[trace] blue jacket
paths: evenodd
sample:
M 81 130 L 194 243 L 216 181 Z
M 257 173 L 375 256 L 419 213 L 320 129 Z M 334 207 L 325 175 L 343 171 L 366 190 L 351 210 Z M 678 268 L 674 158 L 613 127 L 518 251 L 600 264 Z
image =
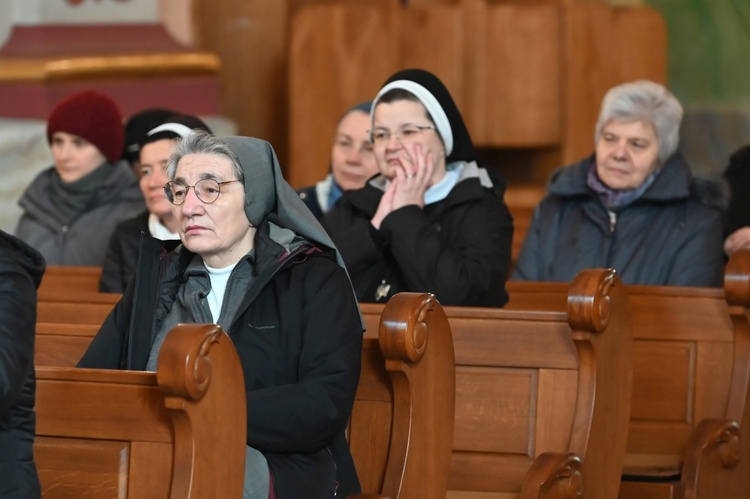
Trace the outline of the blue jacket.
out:
M 33 447 L 36 423 L 34 409 L 35 398 L 34 347 L 36 320 L 37 290 L 45 268 L 45 262 L 40 254 L 18 239 L 0 231 L 0 499 L 35 499 L 40 497 L 40 487 L 33 456 Z
M 623 282 L 627 284 L 717 287 L 722 285 L 724 263 L 722 233 L 722 210 L 726 197 L 719 183 L 693 177 L 687 164 L 677 153 L 669 158 L 652 184 L 637 200 L 615 213 L 609 213 L 586 183 L 593 156 L 553 174 L 547 195 L 537 207 L 512 276 L 516 280 L 569 282 L 583 268 L 615 268 Z

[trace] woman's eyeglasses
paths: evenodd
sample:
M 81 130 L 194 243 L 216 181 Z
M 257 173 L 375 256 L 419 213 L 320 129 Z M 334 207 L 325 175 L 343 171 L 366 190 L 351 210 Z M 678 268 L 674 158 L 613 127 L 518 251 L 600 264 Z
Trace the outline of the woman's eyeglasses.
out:
M 435 130 L 435 126 L 429 125 L 407 125 L 393 132 L 385 128 L 375 128 L 368 131 L 370 135 L 371 142 L 377 146 L 383 145 L 390 141 L 391 137 L 395 137 L 396 140 L 401 143 L 406 143 L 411 142 L 417 139 L 422 131 L 429 130 Z
M 193 188 L 196 195 L 203 203 L 209 204 L 215 202 L 221 191 L 221 186 L 240 181 L 239 179 L 221 182 L 211 179 L 202 179 L 192 186 L 187 185 L 183 182 L 178 180 L 171 181 L 164 185 L 164 191 L 168 200 L 175 205 L 179 205 L 183 204 L 190 188 Z

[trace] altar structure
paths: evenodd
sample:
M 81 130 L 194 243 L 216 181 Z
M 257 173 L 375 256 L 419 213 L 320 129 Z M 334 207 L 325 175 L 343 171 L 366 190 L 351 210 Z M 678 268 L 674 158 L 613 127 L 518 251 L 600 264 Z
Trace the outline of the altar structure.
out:
M 125 118 L 148 107 L 164 107 L 204 117 L 224 131 L 231 131 L 233 125 L 220 118 L 219 59 L 215 54 L 189 46 L 175 39 L 160 20 L 160 0 L 0 0 L 0 168 L 4 180 L 0 187 L 0 229 L 12 231 L 21 212 L 16 203 L 24 189 L 41 170 L 52 165 L 52 159 L 45 136 L 46 118 L 55 105 L 70 94 L 85 89 L 93 89 L 106 93 L 118 103 Z

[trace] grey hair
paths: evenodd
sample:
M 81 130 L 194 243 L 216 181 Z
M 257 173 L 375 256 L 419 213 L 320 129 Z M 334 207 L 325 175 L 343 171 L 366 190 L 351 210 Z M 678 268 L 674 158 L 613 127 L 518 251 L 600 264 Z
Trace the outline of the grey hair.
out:
M 186 156 L 193 154 L 200 154 L 213 155 L 227 158 L 232 163 L 235 176 L 244 185 L 245 177 L 239 160 L 235 153 L 229 146 L 214 135 L 199 129 L 195 129 L 180 140 L 175 141 L 175 145 L 167 164 L 167 175 L 170 180 L 174 180 L 178 163 Z
M 658 142 L 658 160 L 662 165 L 677 150 L 679 143 L 679 130 L 683 114 L 682 106 L 672 93 L 663 86 L 647 79 L 614 86 L 608 91 L 603 100 L 595 131 L 595 143 L 599 143 L 603 129 L 611 120 L 626 121 L 642 121 L 651 124 L 654 128 Z

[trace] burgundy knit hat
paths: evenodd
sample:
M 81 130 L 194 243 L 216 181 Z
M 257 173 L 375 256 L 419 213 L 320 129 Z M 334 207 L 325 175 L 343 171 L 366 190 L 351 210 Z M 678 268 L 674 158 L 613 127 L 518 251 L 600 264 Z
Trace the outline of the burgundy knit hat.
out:
M 52 142 L 52 135 L 56 132 L 63 132 L 75 135 L 85 139 L 97 147 L 110 163 L 114 163 L 121 157 L 124 141 L 124 132 L 121 113 L 115 102 L 104 94 L 88 90 L 71 95 L 57 105 L 48 118 L 47 129 L 48 143 Z

